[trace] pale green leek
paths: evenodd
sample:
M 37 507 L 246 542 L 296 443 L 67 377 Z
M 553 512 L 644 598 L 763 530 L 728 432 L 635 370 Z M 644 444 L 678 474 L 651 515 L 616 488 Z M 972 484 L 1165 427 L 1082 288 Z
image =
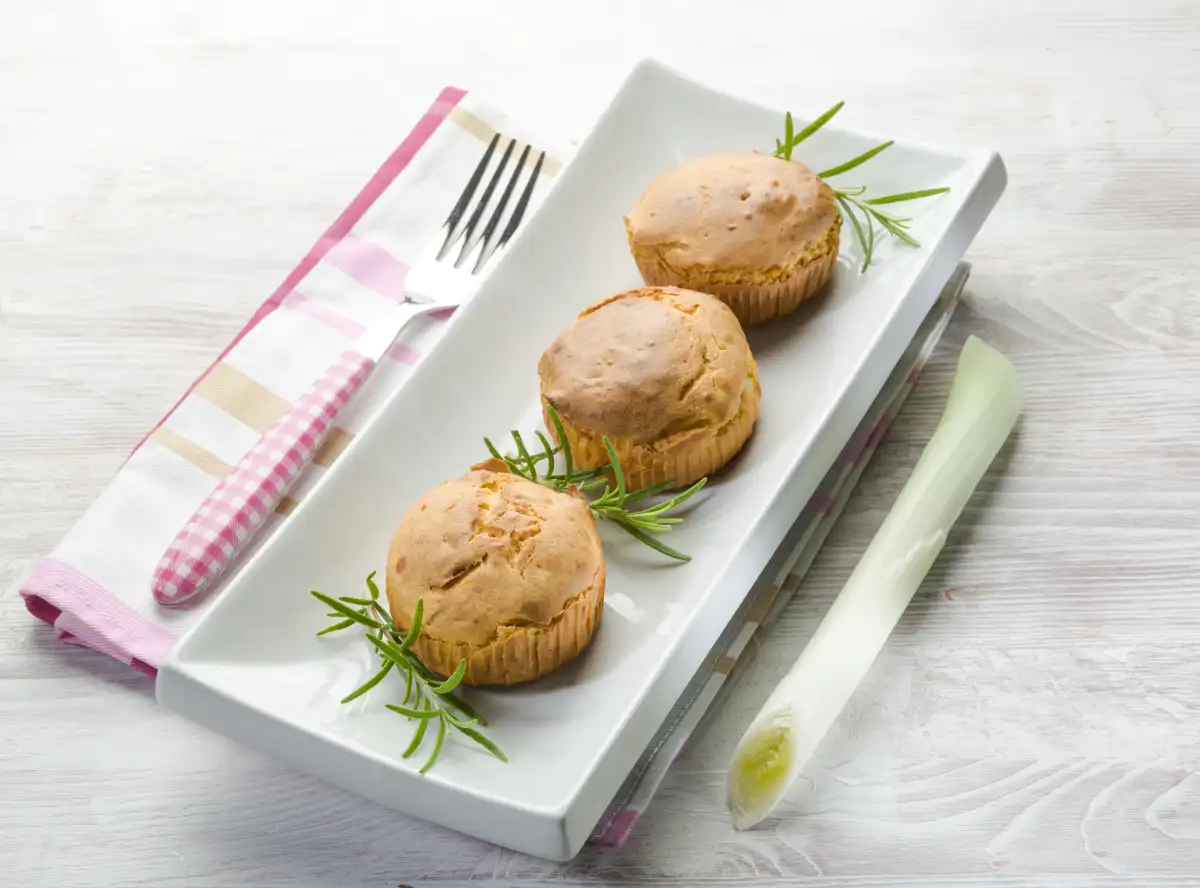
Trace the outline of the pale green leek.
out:
M 747 829 L 769 815 L 794 781 L 867 672 L 941 550 L 951 528 L 1016 423 L 1022 404 L 1021 386 L 1014 368 L 1003 355 L 972 335 L 963 348 L 941 420 L 899 496 L 844 587 L 789 673 L 784 677 L 746 731 L 732 756 L 727 779 L 728 802 L 736 829 Z

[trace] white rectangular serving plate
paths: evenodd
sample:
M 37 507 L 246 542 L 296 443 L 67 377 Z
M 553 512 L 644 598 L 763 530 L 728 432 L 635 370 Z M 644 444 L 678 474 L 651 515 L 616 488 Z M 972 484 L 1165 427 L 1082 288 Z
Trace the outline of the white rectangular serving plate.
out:
M 360 596 L 366 573 L 383 570 L 389 538 L 400 517 L 422 493 L 487 457 L 482 438 L 504 441 L 512 427 L 529 433 L 539 426 L 537 363 L 542 352 L 583 307 L 606 295 L 640 285 L 621 221 L 654 176 L 689 158 L 732 148 L 772 149 L 785 113 L 713 91 L 648 60 L 635 68 L 574 158 L 473 301 L 455 316 L 439 345 L 184 639 L 158 673 L 159 701 L 205 726 L 388 807 L 533 855 L 564 861 L 573 856 L 736 610 L 872 401 L 1004 189 L 1006 176 L 998 155 L 919 146 L 902 141 L 844 179 L 878 194 L 948 185 L 951 193 L 904 206 L 920 249 L 881 239 L 867 275 L 850 229 L 843 229 L 841 258 L 828 291 L 792 317 L 749 331 L 763 387 L 760 422 L 744 453 L 700 494 L 669 542 L 694 557 L 686 564 L 671 562 L 608 526 L 601 526 L 609 568 L 604 617 L 591 647 L 576 661 L 543 680 L 508 690 L 468 690 L 468 699 L 490 719 L 489 734 L 508 754 L 507 765 L 451 734 L 440 760 L 426 776 L 416 773 L 424 757 L 401 758 L 414 726 L 382 706 L 403 696 L 396 680 L 345 706 L 338 700 L 370 675 L 376 663 L 360 633 L 316 638 L 326 620 L 308 590 Z M 828 126 L 801 145 L 795 157 L 820 170 L 859 154 L 881 139 Z

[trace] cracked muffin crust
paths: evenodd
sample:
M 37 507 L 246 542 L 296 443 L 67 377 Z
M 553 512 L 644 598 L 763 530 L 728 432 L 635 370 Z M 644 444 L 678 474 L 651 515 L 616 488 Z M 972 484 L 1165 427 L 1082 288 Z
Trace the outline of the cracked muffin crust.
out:
M 464 682 L 471 685 L 512 685 L 544 676 L 580 653 L 588 645 L 602 614 L 606 567 L 594 518 L 585 500 L 578 494 L 558 492 L 509 472 L 502 461 L 488 460 L 461 477 L 439 485 L 416 502 L 398 524 L 389 547 L 386 586 L 391 615 L 400 629 L 410 626 L 417 601 L 423 600 L 422 628 L 412 650 L 434 673 L 450 675 L 462 659 L 468 660 Z
M 827 282 L 839 252 L 840 220 L 833 190 L 804 165 L 751 151 L 727 151 L 686 162 L 657 177 L 646 189 L 625 222 L 630 249 L 644 281 L 649 285 L 673 285 L 713 294 L 728 304 L 744 326 L 789 314 Z
M 543 354 L 539 362 L 542 403 L 552 405 L 560 418 L 577 466 L 588 468 L 609 464 L 602 438 L 609 436 L 620 460 L 630 488 L 670 482 L 681 488 L 720 468 L 737 454 L 754 429 L 761 394 L 756 365 L 742 328 L 730 308 L 711 295 L 668 287 L 650 287 L 617 293 L 585 309 Z M 546 423 L 553 437 L 557 436 L 547 413 Z

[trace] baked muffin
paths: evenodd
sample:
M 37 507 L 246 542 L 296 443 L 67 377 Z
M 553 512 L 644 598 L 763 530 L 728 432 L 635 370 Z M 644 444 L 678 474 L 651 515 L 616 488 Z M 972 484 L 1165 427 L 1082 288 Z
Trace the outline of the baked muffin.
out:
M 589 643 L 601 616 L 605 586 L 605 563 L 594 518 L 582 495 L 555 491 L 509 472 L 502 461 L 491 460 L 425 494 L 401 519 L 389 546 L 386 585 L 390 613 L 399 628 L 409 628 L 418 599 L 424 600 L 421 630 L 411 651 L 436 674 L 449 675 L 466 658 L 465 684 L 474 685 L 510 685 L 533 680 L 554 670 L 580 653 Z
M 757 417 L 761 392 L 755 363 L 743 331 L 731 309 L 715 297 L 689 290 L 650 287 L 615 294 L 584 310 L 541 356 L 539 367 L 543 408 L 551 404 L 559 416 L 576 464 L 586 468 L 605 466 L 609 461 L 602 438 L 611 438 L 630 488 L 669 482 L 680 488 L 716 471 L 736 455 L 750 435 Z M 558 438 L 547 411 L 547 427 Z
M 758 323 L 790 313 L 827 283 L 839 252 L 840 220 L 833 190 L 806 166 L 752 151 L 729 151 L 689 161 L 659 176 L 646 188 L 634 210 L 625 219 L 629 243 L 639 271 L 647 285 L 670 285 L 714 294 L 730 306 L 743 326 Z

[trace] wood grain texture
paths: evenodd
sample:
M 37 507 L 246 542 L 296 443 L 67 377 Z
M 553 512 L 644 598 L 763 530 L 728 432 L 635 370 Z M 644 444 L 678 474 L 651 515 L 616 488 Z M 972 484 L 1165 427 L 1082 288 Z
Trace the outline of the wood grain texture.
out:
M 627 65 L 645 53 L 802 111 L 847 99 L 846 123 L 907 137 L 995 147 L 1006 157 L 1012 184 L 970 254 L 975 267 L 965 307 L 794 602 L 731 682 L 628 845 L 555 866 L 385 812 L 160 712 L 145 678 L 98 655 L 61 646 L 7 593 L 0 610 L 0 883 L 24 886 L 262 886 L 526 885 L 991 886 L 1193 886 L 1200 883 L 1200 300 L 1200 8 L 1184 0 L 1083 0 L 822 4 L 620 0 L 583 9 L 534 2 L 334 5 L 276 0 L 63 0 L 6 7 L 0 58 L 0 588 L 10 591 L 78 517 L 145 431 L 228 340 L 393 147 L 443 84 L 483 87 L 504 107 L 539 110 L 566 132 L 583 133 Z M 811 778 L 762 829 L 734 834 L 722 809 L 722 769 L 743 727 L 799 651 L 873 533 L 934 426 L 961 341 L 976 331 L 1011 355 L 1027 386 L 1026 419 L 880 658 L 809 769 Z

